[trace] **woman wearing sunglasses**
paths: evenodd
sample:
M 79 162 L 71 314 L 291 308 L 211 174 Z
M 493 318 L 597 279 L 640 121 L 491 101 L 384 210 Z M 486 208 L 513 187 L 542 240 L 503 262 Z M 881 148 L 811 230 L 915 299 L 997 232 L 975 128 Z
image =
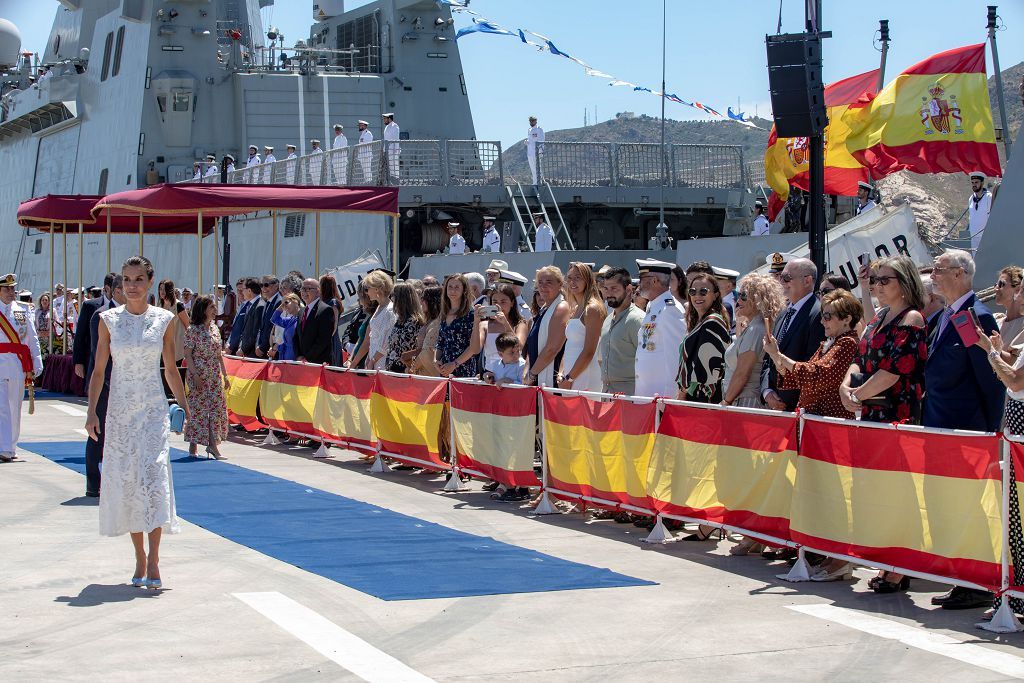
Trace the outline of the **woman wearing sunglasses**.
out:
M 713 275 L 701 274 L 693 278 L 687 290 L 687 326 L 688 332 L 680 346 L 680 361 L 677 375 L 678 399 L 695 402 L 720 404 L 722 400 L 722 382 L 725 372 L 725 350 L 732 340 L 719 286 Z

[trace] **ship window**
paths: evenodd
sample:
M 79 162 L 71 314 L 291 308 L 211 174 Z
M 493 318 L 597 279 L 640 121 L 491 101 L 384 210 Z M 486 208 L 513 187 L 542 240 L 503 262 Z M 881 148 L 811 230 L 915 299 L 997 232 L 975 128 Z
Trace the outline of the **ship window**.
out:
M 42 238 L 35 240 L 34 253 L 37 255 L 42 253 Z
M 191 102 L 191 92 L 187 91 L 175 91 L 173 94 L 173 111 L 178 112 L 186 112 L 190 110 Z
M 118 75 L 120 70 L 125 31 L 125 27 L 121 26 L 117 32 L 116 44 L 114 50 L 112 77 Z
M 109 72 L 111 53 L 114 35 L 111 31 L 106 38 L 102 64 L 101 77 L 101 82 L 107 79 Z
M 106 195 L 107 191 L 107 185 L 109 170 L 105 168 L 101 170 L 100 174 L 98 191 L 97 194 L 102 195 Z
M 304 236 L 305 219 L 307 215 L 303 214 L 294 214 L 286 216 L 284 238 L 300 237 Z

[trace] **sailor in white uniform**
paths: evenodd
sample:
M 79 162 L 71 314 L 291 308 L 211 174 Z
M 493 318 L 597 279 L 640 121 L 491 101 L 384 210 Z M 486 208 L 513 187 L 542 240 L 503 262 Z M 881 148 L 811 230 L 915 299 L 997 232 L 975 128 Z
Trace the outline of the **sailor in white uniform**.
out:
M 981 241 L 982 235 L 987 223 L 991 208 L 992 196 L 984 184 L 987 178 L 983 172 L 975 171 L 970 174 L 972 193 L 969 199 L 967 208 L 969 221 L 969 230 L 971 238 L 972 253 L 976 254 Z
M 286 149 L 288 153 L 286 158 L 285 171 L 285 184 L 294 184 L 295 182 L 297 165 L 298 165 L 296 150 L 296 146 L 293 144 L 289 144 Z
M 877 205 L 872 198 L 874 190 L 870 183 L 863 181 L 858 181 L 856 215 L 860 215 L 876 207 Z
M 246 163 L 246 167 L 249 168 L 256 166 L 262 163 L 262 161 L 258 153 L 258 149 L 256 145 L 250 145 L 248 148 L 248 157 Z
M 553 231 L 549 225 L 545 222 L 543 212 L 533 214 L 535 229 L 534 252 L 548 252 L 552 250 L 553 246 Z
M 677 394 L 676 378 L 679 361 L 679 346 L 686 334 L 686 325 L 683 309 L 669 290 L 670 277 L 674 264 L 652 259 L 637 259 L 640 295 L 649 301 L 640 330 L 636 355 L 636 373 L 635 394 L 639 396 L 657 396 L 675 398 Z
M 501 238 L 495 227 L 496 218 L 493 216 L 483 216 L 483 226 L 484 230 L 482 252 L 489 253 L 500 253 L 501 249 Z
M 202 165 L 200 162 L 194 162 L 194 175 L 192 180 L 201 181 L 203 176 Z
M 364 120 L 358 120 L 358 127 L 359 133 L 357 158 L 361 170 L 364 184 L 375 184 L 371 173 L 373 160 L 373 155 L 371 145 L 374 139 L 372 132 L 368 128 L 368 122 Z
M 461 234 L 461 227 L 459 222 L 449 221 L 448 226 L 450 237 L 448 249 L 448 254 L 465 254 L 466 248 L 466 242 L 464 238 Z
M 320 140 L 316 139 L 310 139 L 311 149 L 307 160 L 307 164 L 311 185 L 321 185 L 321 181 L 323 176 L 323 150 L 320 145 Z
M 207 166 L 204 174 L 204 178 L 211 179 L 215 177 L 219 177 L 219 169 L 216 163 L 215 155 L 211 154 L 206 156 Z M 213 182 L 212 180 L 208 180 L 205 182 Z
M 766 236 L 770 234 L 770 223 L 768 219 L 764 214 L 764 204 L 758 200 L 754 206 L 754 213 L 753 228 L 751 234 L 753 236 Z
M 400 128 L 394 121 L 394 112 L 389 112 L 382 115 L 384 124 L 383 137 L 386 148 L 386 154 L 389 179 L 393 179 L 397 183 L 400 177 L 400 147 L 399 143 L 400 135 Z
M 262 174 L 262 183 L 268 184 L 273 182 L 274 166 L 277 160 L 273 153 L 274 147 L 272 146 L 264 146 L 264 152 Z
M 21 407 L 26 385 L 42 372 L 43 366 L 34 318 L 31 311 L 26 305 L 15 301 L 17 283 L 15 275 L 9 274 L 0 279 L 0 379 L 0 462 L 10 462 L 16 459 L 16 445 L 20 436 Z
M 227 172 L 230 174 L 236 170 L 235 165 L 235 157 L 230 154 L 226 154 L 224 158 L 224 163 L 226 164 Z M 229 182 L 231 180 L 229 177 Z
M 543 153 L 545 135 L 543 129 L 537 125 L 538 121 L 535 116 L 530 116 L 529 121 L 530 127 L 526 138 L 527 144 L 527 155 L 530 168 L 533 185 L 538 185 L 538 164 L 539 158 Z
M 348 184 L 348 149 L 349 143 L 343 131 L 343 124 L 337 123 L 333 125 L 334 137 L 332 144 L 331 159 L 335 183 L 340 186 L 344 186 Z

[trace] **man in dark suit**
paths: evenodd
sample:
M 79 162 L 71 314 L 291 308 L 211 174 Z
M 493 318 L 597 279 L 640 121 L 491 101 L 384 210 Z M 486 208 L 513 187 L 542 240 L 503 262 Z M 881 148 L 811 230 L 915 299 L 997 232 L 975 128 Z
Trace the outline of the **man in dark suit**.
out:
M 265 302 L 263 318 L 258 332 L 256 350 L 256 357 L 267 358 L 271 345 L 271 334 L 274 326 L 272 322 L 273 314 L 280 305 L 282 297 L 279 291 L 279 279 L 273 274 L 264 277 L 262 285 L 262 296 Z
M 319 364 L 331 362 L 332 340 L 336 325 L 334 309 L 320 299 L 320 288 L 317 280 L 310 278 L 303 281 L 301 289 L 301 296 L 306 305 L 305 309 L 301 312 L 299 321 L 295 329 L 293 340 L 297 361 Z
M 1005 388 L 991 368 L 984 349 L 978 345 L 965 346 L 951 320 L 956 313 L 973 308 L 982 329 L 989 335 L 997 331 L 997 324 L 989 309 L 976 298 L 973 289 L 975 265 L 969 253 L 962 250 L 948 250 L 936 258 L 931 275 L 933 287 L 947 301 L 947 306 L 941 314 L 930 342 L 928 359 L 925 368 L 925 395 L 922 423 L 927 427 L 995 432 L 1000 431 L 1005 399 Z M 956 587 L 946 594 L 932 599 L 932 603 L 940 605 L 945 609 L 963 609 L 989 606 L 994 598 L 989 592 Z
M 780 282 L 787 298 L 788 306 L 781 311 L 774 322 L 773 335 L 778 341 L 781 353 L 798 362 L 807 361 L 818 349 L 825 336 L 820 317 L 820 303 L 814 294 L 817 281 L 817 269 L 813 262 L 804 258 L 797 258 L 789 261 L 785 266 L 780 277 Z M 799 397 L 799 390 L 779 390 L 778 385 L 778 373 L 774 364 L 766 355 L 761 371 L 761 396 L 768 407 L 775 410 L 794 411 Z
M 95 313 L 99 310 L 105 310 L 111 306 L 111 289 L 116 273 L 108 273 L 104 278 L 104 283 L 101 296 L 83 301 L 75 329 L 73 348 L 74 371 L 77 377 L 85 379 L 88 384 L 86 367 L 91 364 L 90 354 L 92 346 L 90 321 Z
M 88 346 L 85 350 L 87 363 L 84 376 L 87 386 L 92 373 L 98 340 L 99 313 L 116 307 L 125 303 L 122 275 L 112 273 L 104 279 L 104 293 L 101 298 L 84 302 L 76 334 L 75 358 L 77 362 L 79 350 L 79 336 L 87 329 Z M 99 497 L 101 488 L 101 479 L 100 464 L 103 458 L 104 433 L 101 429 L 98 440 L 86 439 L 86 497 Z M 96 410 L 101 424 L 105 421 L 112 363 L 107 363 L 103 388 L 98 398 Z M 83 324 L 83 316 L 91 309 L 87 323 Z M 81 344 L 84 348 L 86 341 L 84 337 Z
M 246 357 L 257 357 L 257 347 L 259 334 L 261 330 L 266 308 L 266 301 L 260 294 L 260 290 L 265 290 L 267 286 L 264 282 L 252 286 L 256 290 L 254 299 L 251 301 L 245 317 L 243 330 L 240 337 L 239 350 L 240 354 Z
M 245 323 L 248 311 L 259 296 L 260 286 L 256 278 L 243 278 L 239 280 L 238 299 L 238 309 L 235 315 L 227 342 L 227 350 L 230 355 L 235 355 L 240 352 L 241 338 L 245 328 Z

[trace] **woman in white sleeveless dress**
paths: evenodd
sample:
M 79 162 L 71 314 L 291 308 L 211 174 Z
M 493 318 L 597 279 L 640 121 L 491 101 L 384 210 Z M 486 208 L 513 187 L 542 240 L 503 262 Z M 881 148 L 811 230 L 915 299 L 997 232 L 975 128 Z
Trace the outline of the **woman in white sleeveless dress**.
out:
M 606 316 L 606 308 L 598 292 L 595 278 L 589 265 L 582 263 L 571 263 L 566 278 L 567 300 L 570 306 L 570 318 L 566 328 L 566 342 L 558 382 L 559 388 L 601 392 L 603 386 L 601 372 L 597 356 L 597 351 L 603 323 Z
M 174 364 L 175 346 L 174 313 L 146 303 L 153 281 L 153 266 L 147 258 L 136 256 L 125 261 L 122 267 L 126 305 L 102 312 L 94 367 L 89 386 L 89 411 L 85 426 L 90 438 L 96 438 L 101 430 L 105 431 L 103 486 L 99 506 L 100 533 L 111 537 L 129 533 L 135 550 L 136 565 L 132 585 L 160 588 L 159 549 L 162 531 L 179 532 L 170 470 L 168 437 L 169 429 L 168 409 L 160 377 L 159 360 L 164 359 L 164 377 L 179 405 L 189 414 L 183 384 Z M 106 424 L 100 425 L 96 412 L 96 405 L 103 383 L 106 365 L 113 361 Z M 148 556 L 144 543 L 143 534 L 148 535 Z
M 564 278 L 560 269 L 555 266 L 545 266 L 537 270 L 535 278 L 535 288 L 538 300 L 542 307 L 532 321 L 532 326 L 527 337 L 526 355 L 529 366 L 526 384 L 545 387 L 554 387 L 556 374 L 565 343 L 565 330 L 569 316 L 569 306 L 561 294 Z

